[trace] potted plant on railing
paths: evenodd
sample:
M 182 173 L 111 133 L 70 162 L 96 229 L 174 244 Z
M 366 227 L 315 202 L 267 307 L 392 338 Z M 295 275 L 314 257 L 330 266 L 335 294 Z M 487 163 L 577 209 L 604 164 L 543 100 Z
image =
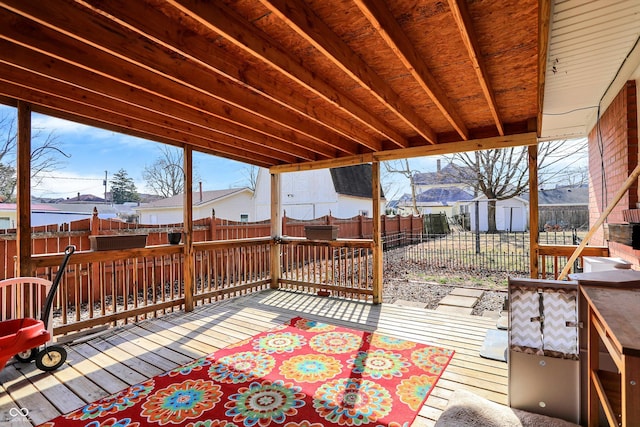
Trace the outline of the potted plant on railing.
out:
M 112 250 L 117 250 L 139 248 L 143 248 L 146 246 L 147 234 L 128 234 L 115 234 L 93 235 L 89 236 L 91 250 L 95 251 Z
M 182 233 L 179 231 L 174 229 L 170 229 L 167 234 L 169 244 L 175 245 L 180 243 L 182 237 Z

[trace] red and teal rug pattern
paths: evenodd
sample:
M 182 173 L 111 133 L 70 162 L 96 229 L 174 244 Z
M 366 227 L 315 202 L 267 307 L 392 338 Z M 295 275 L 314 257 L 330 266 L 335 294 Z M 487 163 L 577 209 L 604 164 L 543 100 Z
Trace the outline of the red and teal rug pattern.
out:
M 250 338 L 90 404 L 41 425 L 43 426 L 130 427 L 161 426 L 217 427 L 268 427 L 378 426 L 409 427 L 419 410 L 452 358 L 454 351 L 377 334 L 349 329 L 296 317 L 286 324 Z

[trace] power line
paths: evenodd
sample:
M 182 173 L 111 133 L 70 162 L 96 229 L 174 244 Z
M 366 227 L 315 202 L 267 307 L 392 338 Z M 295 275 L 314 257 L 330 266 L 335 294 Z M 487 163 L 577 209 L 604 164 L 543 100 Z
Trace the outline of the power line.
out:
M 73 177 L 53 176 L 42 175 L 38 177 L 40 178 L 57 179 L 73 180 L 88 181 L 103 181 L 103 178 L 89 178 Z

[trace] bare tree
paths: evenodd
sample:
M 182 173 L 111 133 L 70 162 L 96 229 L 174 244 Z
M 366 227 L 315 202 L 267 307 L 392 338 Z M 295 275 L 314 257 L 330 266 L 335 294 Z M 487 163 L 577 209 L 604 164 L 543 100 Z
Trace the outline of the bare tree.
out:
M 256 165 L 248 165 L 243 169 L 243 173 L 245 180 L 246 186 L 250 189 L 255 192 L 257 181 L 259 169 Z
M 40 184 L 45 174 L 54 171 L 61 163 L 59 155 L 66 157 L 71 157 L 59 148 L 60 142 L 53 130 L 47 133 L 43 129 L 33 128 L 31 138 L 32 149 L 31 154 L 31 183 L 33 187 Z M 16 170 L 16 158 L 17 140 L 16 119 L 11 115 L 0 116 L 0 196 L 6 199 L 13 199 L 17 183 Z
M 528 191 L 528 147 L 511 147 L 510 148 L 480 151 L 468 153 L 458 153 L 448 158 L 458 178 L 467 179 L 466 183 L 479 193 L 484 194 L 488 200 L 488 232 L 496 232 L 496 202 L 518 196 Z M 562 166 L 566 163 L 566 158 L 572 154 L 578 153 L 586 148 L 586 143 L 570 144 L 565 141 L 553 141 L 540 144 L 538 150 L 538 167 L 539 185 L 543 186 L 548 182 L 555 182 L 562 174 L 566 174 L 567 168 Z
M 414 179 L 415 171 L 411 170 L 408 159 L 401 159 L 403 160 L 388 161 L 383 163 L 385 169 L 388 174 L 399 174 L 403 176 L 409 180 L 411 192 L 412 210 L 415 215 L 420 214 L 417 208 L 416 189 Z
M 155 160 L 153 164 L 144 168 L 142 175 L 148 187 L 156 194 L 166 198 L 180 194 L 184 192 L 183 152 L 173 147 L 162 145 L 160 149 L 161 155 Z

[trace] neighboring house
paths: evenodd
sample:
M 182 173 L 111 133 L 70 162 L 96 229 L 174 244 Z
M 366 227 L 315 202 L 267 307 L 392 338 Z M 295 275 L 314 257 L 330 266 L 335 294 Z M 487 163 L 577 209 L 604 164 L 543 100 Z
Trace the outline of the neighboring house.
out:
M 57 203 L 53 204 L 45 203 L 31 203 L 31 223 L 32 227 L 55 224 L 59 225 L 82 219 L 91 218 L 94 208 L 97 208 L 101 219 L 118 218 L 120 210 L 109 205 L 103 205 L 95 203 L 77 204 L 71 204 Z M 7 229 L 16 228 L 17 224 L 16 213 L 16 204 L 12 203 L 0 203 L 0 229 Z
M 434 188 L 440 188 L 453 187 L 461 189 L 473 194 L 473 189 L 469 182 L 472 182 L 475 176 L 469 169 L 459 166 L 455 167 L 451 164 L 447 164 L 443 169 L 439 158 L 437 161 L 437 170 L 434 172 L 414 173 L 413 180 L 417 195 L 418 194 Z
M 416 206 L 420 214 L 434 214 L 445 213 L 449 219 L 460 214 L 460 209 L 466 205 L 459 202 L 468 202 L 472 200 L 474 196 L 470 193 L 454 186 L 449 187 L 430 188 L 416 195 Z M 405 194 L 400 198 L 397 208 L 399 214 L 409 214 L 413 213 L 413 208 L 410 194 Z
M 579 186 L 561 186 L 551 189 L 539 189 L 539 224 L 541 230 L 560 230 L 558 229 L 588 228 L 589 220 L 589 188 L 587 183 Z M 520 196 L 524 199 L 529 200 L 529 194 L 527 193 Z
M 328 214 L 340 218 L 350 218 L 361 214 L 367 217 L 372 217 L 372 171 L 370 163 L 336 168 L 285 173 L 281 174 L 281 206 L 287 217 L 292 218 L 306 220 L 314 219 Z M 270 198 L 271 192 L 270 175 L 268 169 L 259 169 L 255 195 L 255 213 L 257 221 L 270 219 Z M 380 210 L 384 212 L 385 200 L 382 194 Z
M 220 190 L 193 192 L 193 220 L 213 216 L 235 221 L 255 221 L 253 207 L 253 193 L 248 187 Z M 141 224 L 167 224 L 183 222 L 183 205 L 184 195 L 180 194 L 175 196 L 148 203 L 135 208 Z

